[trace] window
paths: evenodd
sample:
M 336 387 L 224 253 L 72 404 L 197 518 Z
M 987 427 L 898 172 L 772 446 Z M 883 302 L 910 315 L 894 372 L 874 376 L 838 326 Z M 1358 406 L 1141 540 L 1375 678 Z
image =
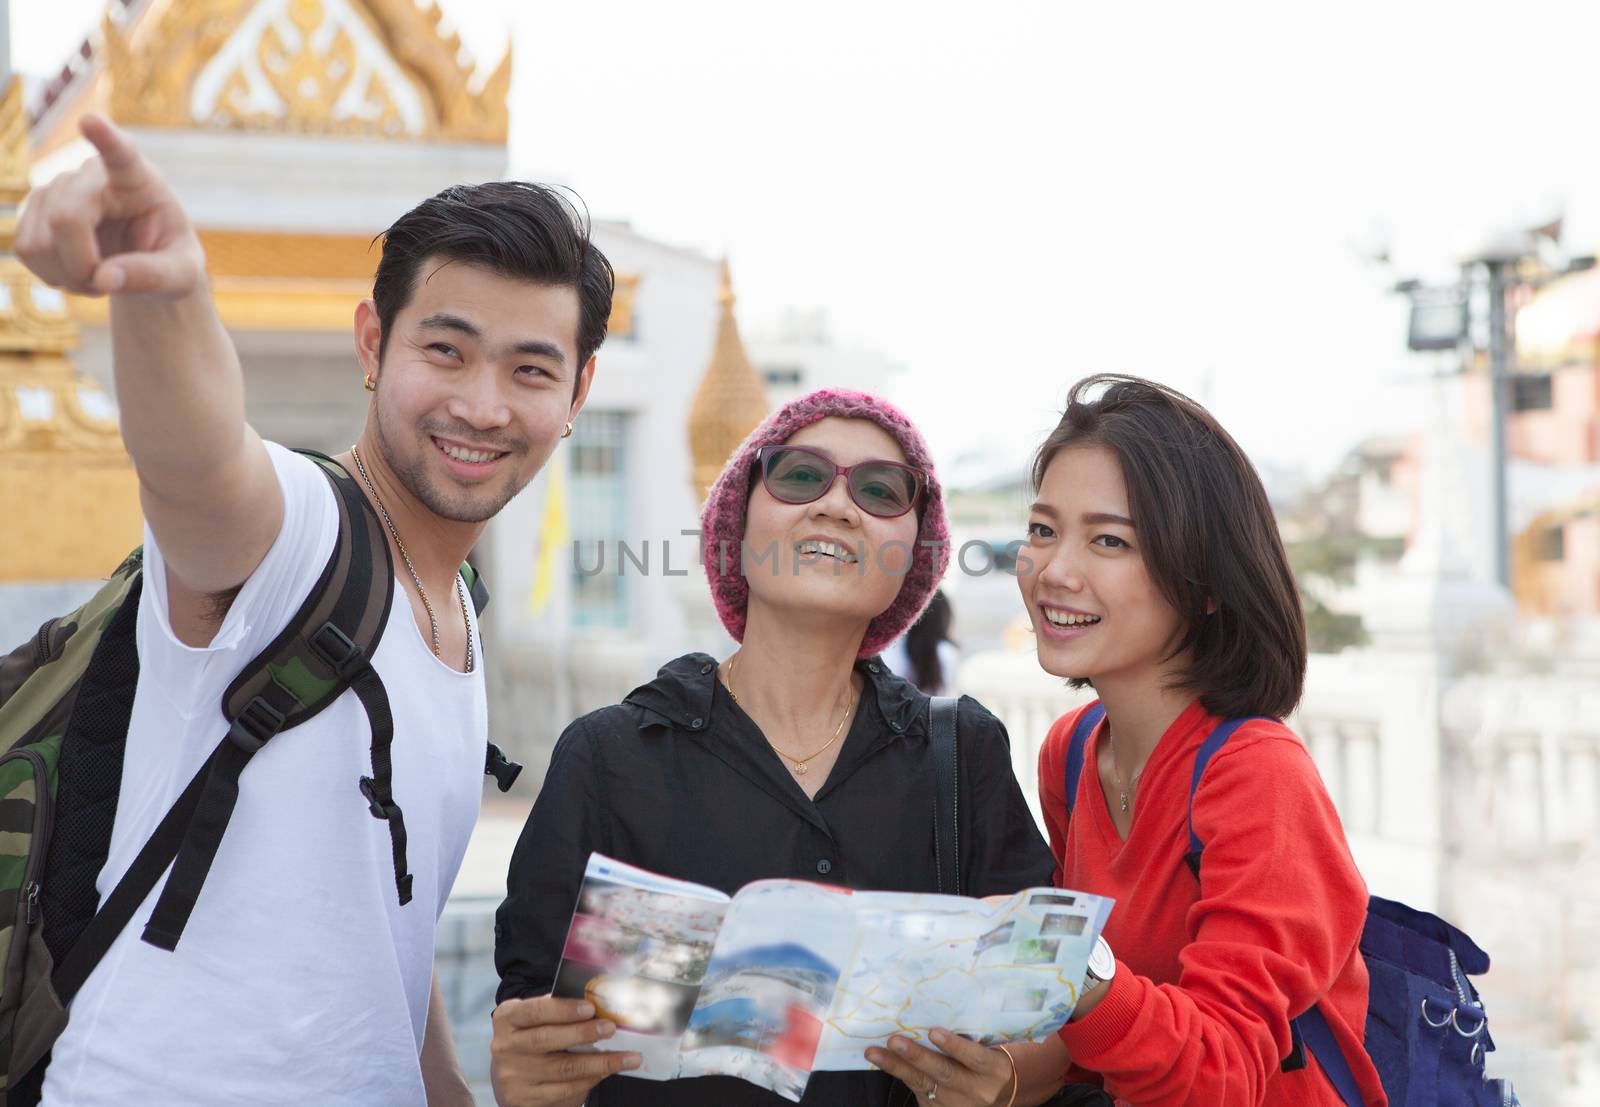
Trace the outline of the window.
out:
M 1535 551 L 1535 557 L 1541 562 L 1560 562 L 1565 560 L 1564 526 L 1558 525 L 1546 529 L 1537 536 Z
M 1512 377 L 1512 409 L 1516 412 L 1543 410 L 1553 409 L 1553 377 L 1547 374 L 1539 375 L 1518 374 Z
M 574 627 L 625 627 L 628 623 L 626 580 L 618 570 L 619 544 L 625 537 L 627 517 L 627 417 L 619 412 L 587 411 L 575 423 L 570 448 L 570 476 L 568 494 L 571 535 L 577 547 L 572 572 L 571 622 Z
M 791 365 L 773 365 L 765 368 L 763 374 L 766 384 L 777 387 L 797 387 L 802 383 L 803 373 L 801 366 Z

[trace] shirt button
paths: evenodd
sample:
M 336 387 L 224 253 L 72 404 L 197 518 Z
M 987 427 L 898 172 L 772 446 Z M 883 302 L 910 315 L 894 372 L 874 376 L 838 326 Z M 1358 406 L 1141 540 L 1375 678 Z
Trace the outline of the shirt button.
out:
M 833 866 L 829 859 L 824 858 L 818 861 L 816 865 L 816 871 L 821 875 L 828 875 L 832 870 Z
M 903 729 L 903 725 L 898 722 L 893 722 L 889 725 L 892 731 L 899 732 Z
M 701 671 L 702 675 L 710 673 L 713 669 L 714 665 L 710 663 L 705 663 L 702 667 Z
M 867 667 L 869 672 L 877 675 L 880 671 L 880 666 L 876 663 L 870 663 Z
M 695 717 L 691 723 L 691 728 L 697 730 L 702 728 L 704 724 L 704 720 L 700 717 Z

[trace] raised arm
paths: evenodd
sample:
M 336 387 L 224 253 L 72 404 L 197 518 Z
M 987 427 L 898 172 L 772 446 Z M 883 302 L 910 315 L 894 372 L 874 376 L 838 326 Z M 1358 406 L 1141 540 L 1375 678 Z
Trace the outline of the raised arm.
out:
M 264 444 L 244 420 L 242 368 L 208 291 L 202 246 L 173 192 L 121 131 L 99 116 L 85 115 L 79 126 L 98 155 L 32 193 L 19 222 L 16 254 L 42 281 L 81 295 L 109 295 L 115 384 L 123 438 L 138 473 L 143 511 L 168 564 L 173 628 L 187 641 L 210 638 L 204 615 L 213 595 L 234 588 L 249 577 L 273 543 L 283 519 L 283 499 Z

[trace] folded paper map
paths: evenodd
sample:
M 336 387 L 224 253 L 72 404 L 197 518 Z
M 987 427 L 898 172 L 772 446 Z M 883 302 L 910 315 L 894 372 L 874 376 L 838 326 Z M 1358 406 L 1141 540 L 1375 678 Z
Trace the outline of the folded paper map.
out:
M 619 1031 L 597 1049 L 638 1051 L 644 1062 L 631 1076 L 660 1080 L 715 1074 L 737 1076 L 798 1102 L 813 1071 L 870 1069 L 863 1051 L 897 1033 L 921 1040 L 937 1026 L 988 1044 L 1045 1038 L 1066 1020 L 1077 1000 L 1090 950 L 1111 908 L 1111 899 L 1062 889 L 1036 888 L 989 900 L 915 893 L 862 892 L 802 881 L 770 880 L 749 884 L 732 897 L 592 854 L 555 981 L 556 996 L 588 999 Z

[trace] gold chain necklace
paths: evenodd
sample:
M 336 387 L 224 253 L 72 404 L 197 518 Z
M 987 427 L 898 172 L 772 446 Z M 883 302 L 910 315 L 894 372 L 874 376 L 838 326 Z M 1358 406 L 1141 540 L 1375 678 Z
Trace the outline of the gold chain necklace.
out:
M 432 650 L 436 657 L 442 658 L 438 627 L 436 616 L 419 576 L 414 567 L 389 513 L 371 479 L 355 445 L 351 445 L 351 452 L 361 478 L 369 491 L 415 585 L 429 618 Z M 457 573 L 455 591 L 460 604 L 467 637 L 466 672 L 471 673 L 474 668 L 474 655 L 471 626 L 460 577 Z
M 1124 813 L 1128 812 L 1129 792 L 1136 790 L 1144 766 L 1134 773 L 1129 784 L 1125 787 L 1122 782 L 1121 774 L 1118 770 L 1115 752 L 1115 738 L 1108 724 L 1107 733 L 1111 759 L 1111 768 L 1115 782 L 1119 791 L 1119 803 L 1120 811 Z
M 791 762 L 791 770 L 797 775 L 806 775 L 808 771 L 808 762 L 819 756 L 834 744 L 843 732 L 844 726 L 851 714 L 855 705 L 855 698 L 853 694 L 848 698 L 845 710 L 832 736 L 825 744 L 811 754 L 803 758 L 798 758 L 782 750 L 763 734 L 763 738 L 774 751 Z M 732 683 L 737 661 L 738 653 L 730 661 L 724 682 L 727 692 L 736 705 L 739 701 Z

